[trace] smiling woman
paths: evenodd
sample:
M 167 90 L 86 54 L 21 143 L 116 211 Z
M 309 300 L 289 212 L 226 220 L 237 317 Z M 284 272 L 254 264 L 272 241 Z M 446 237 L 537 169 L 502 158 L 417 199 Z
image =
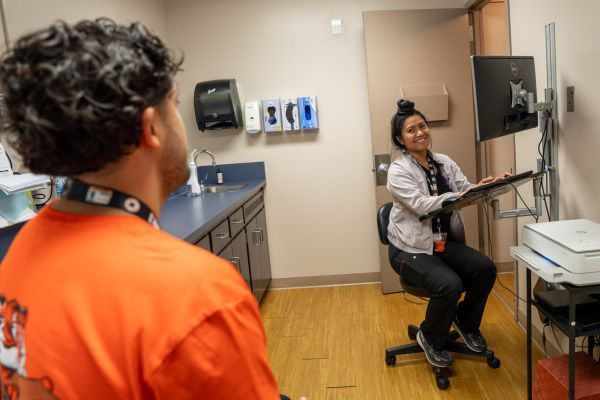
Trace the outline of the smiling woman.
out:
M 403 153 L 390 165 L 387 186 L 393 197 L 393 204 L 388 224 L 389 260 L 394 270 L 406 281 L 429 290 L 432 295 L 428 304 L 425 318 L 417 335 L 417 340 L 430 363 L 437 367 L 448 367 L 453 359 L 445 348 L 451 325 L 455 324 L 466 345 L 474 352 L 485 352 L 487 344 L 479 329 L 488 296 L 495 280 L 496 268 L 490 259 L 465 244 L 464 225 L 460 212 L 456 211 L 432 220 L 419 221 L 419 216 L 441 207 L 443 202 L 475 186 L 469 182 L 455 162 L 447 156 L 430 151 L 431 141 L 430 130 L 425 116 L 414 108 L 414 102 L 401 99 L 391 122 L 391 138 Z M 463 289 L 467 293 L 463 301 L 458 303 Z

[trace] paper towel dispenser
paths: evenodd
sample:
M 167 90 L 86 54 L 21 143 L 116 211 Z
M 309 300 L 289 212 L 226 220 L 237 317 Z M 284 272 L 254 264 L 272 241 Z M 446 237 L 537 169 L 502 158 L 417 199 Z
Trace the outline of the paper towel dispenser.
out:
M 235 79 L 224 79 L 201 82 L 197 83 L 194 92 L 194 107 L 197 125 L 200 131 L 239 128 L 243 127 L 241 107 L 236 83 Z

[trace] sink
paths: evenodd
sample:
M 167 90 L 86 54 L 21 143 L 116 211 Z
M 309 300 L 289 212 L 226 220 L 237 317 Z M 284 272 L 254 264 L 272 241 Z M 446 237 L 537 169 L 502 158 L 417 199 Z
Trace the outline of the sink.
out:
M 203 193 L 215 193 L 230 192 L 239 190 L 246 186 L 246 184 L 234 185 L 230 185 L 225 184 L 221 185 L 206 185 Z

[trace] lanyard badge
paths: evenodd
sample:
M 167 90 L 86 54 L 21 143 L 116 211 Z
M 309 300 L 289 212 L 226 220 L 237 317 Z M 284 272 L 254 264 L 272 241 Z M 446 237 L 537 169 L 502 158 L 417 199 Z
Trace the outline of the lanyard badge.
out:
M 96 205 L 115 208 L 137 216 L 143 219 L 159 230 L 160 228 L 158 220 L 149 207 L 143 202 L 137 198 L 128 194 L 110 188 L 97 185 L 92 185 L 76 179 L 69 179 L 66 184 L 62 196 L 65 199 Z
M 447 233 L 441 231 L 441 220 L 439 217 L 436 219 L 438 230 L 438 232 L 434 232 L 433 235 L 434 253 L 443 253 L 445 250 L 445 246 L 447 237 Z M 438 196 L 438 191 L 435 171 L 432 159 L 428 156 L 428 168 L 427 181 L 432 196 Z

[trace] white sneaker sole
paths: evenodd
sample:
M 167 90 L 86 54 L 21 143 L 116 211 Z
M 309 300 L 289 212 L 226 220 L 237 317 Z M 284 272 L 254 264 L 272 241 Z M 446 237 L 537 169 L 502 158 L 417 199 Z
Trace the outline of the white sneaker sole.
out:
M 483 350 L 476 349 L 469 345 L 469 343 L 465 338 L 463 334 L 458 326 L 455 322 L 453 322 L 453 326 L 456 331 L 458 332 L 464 343 L 470 350 L 474 352 L 479 354 L 484 353 L 487 349 L 487 347 Z
M 422 342 L 421 337 L 422 333 L 418 332 L 416 336 L 417 342 L 422 349 L 425 355 L 428 362 L 432 365 L 437 367 L 444 368 L 448 367 L 453 363 L 451 362 L 448 364 L 442 364 L 437 362 L 437 361 L 430 359 L 428 352 L 425 350 L 425 346 Z

